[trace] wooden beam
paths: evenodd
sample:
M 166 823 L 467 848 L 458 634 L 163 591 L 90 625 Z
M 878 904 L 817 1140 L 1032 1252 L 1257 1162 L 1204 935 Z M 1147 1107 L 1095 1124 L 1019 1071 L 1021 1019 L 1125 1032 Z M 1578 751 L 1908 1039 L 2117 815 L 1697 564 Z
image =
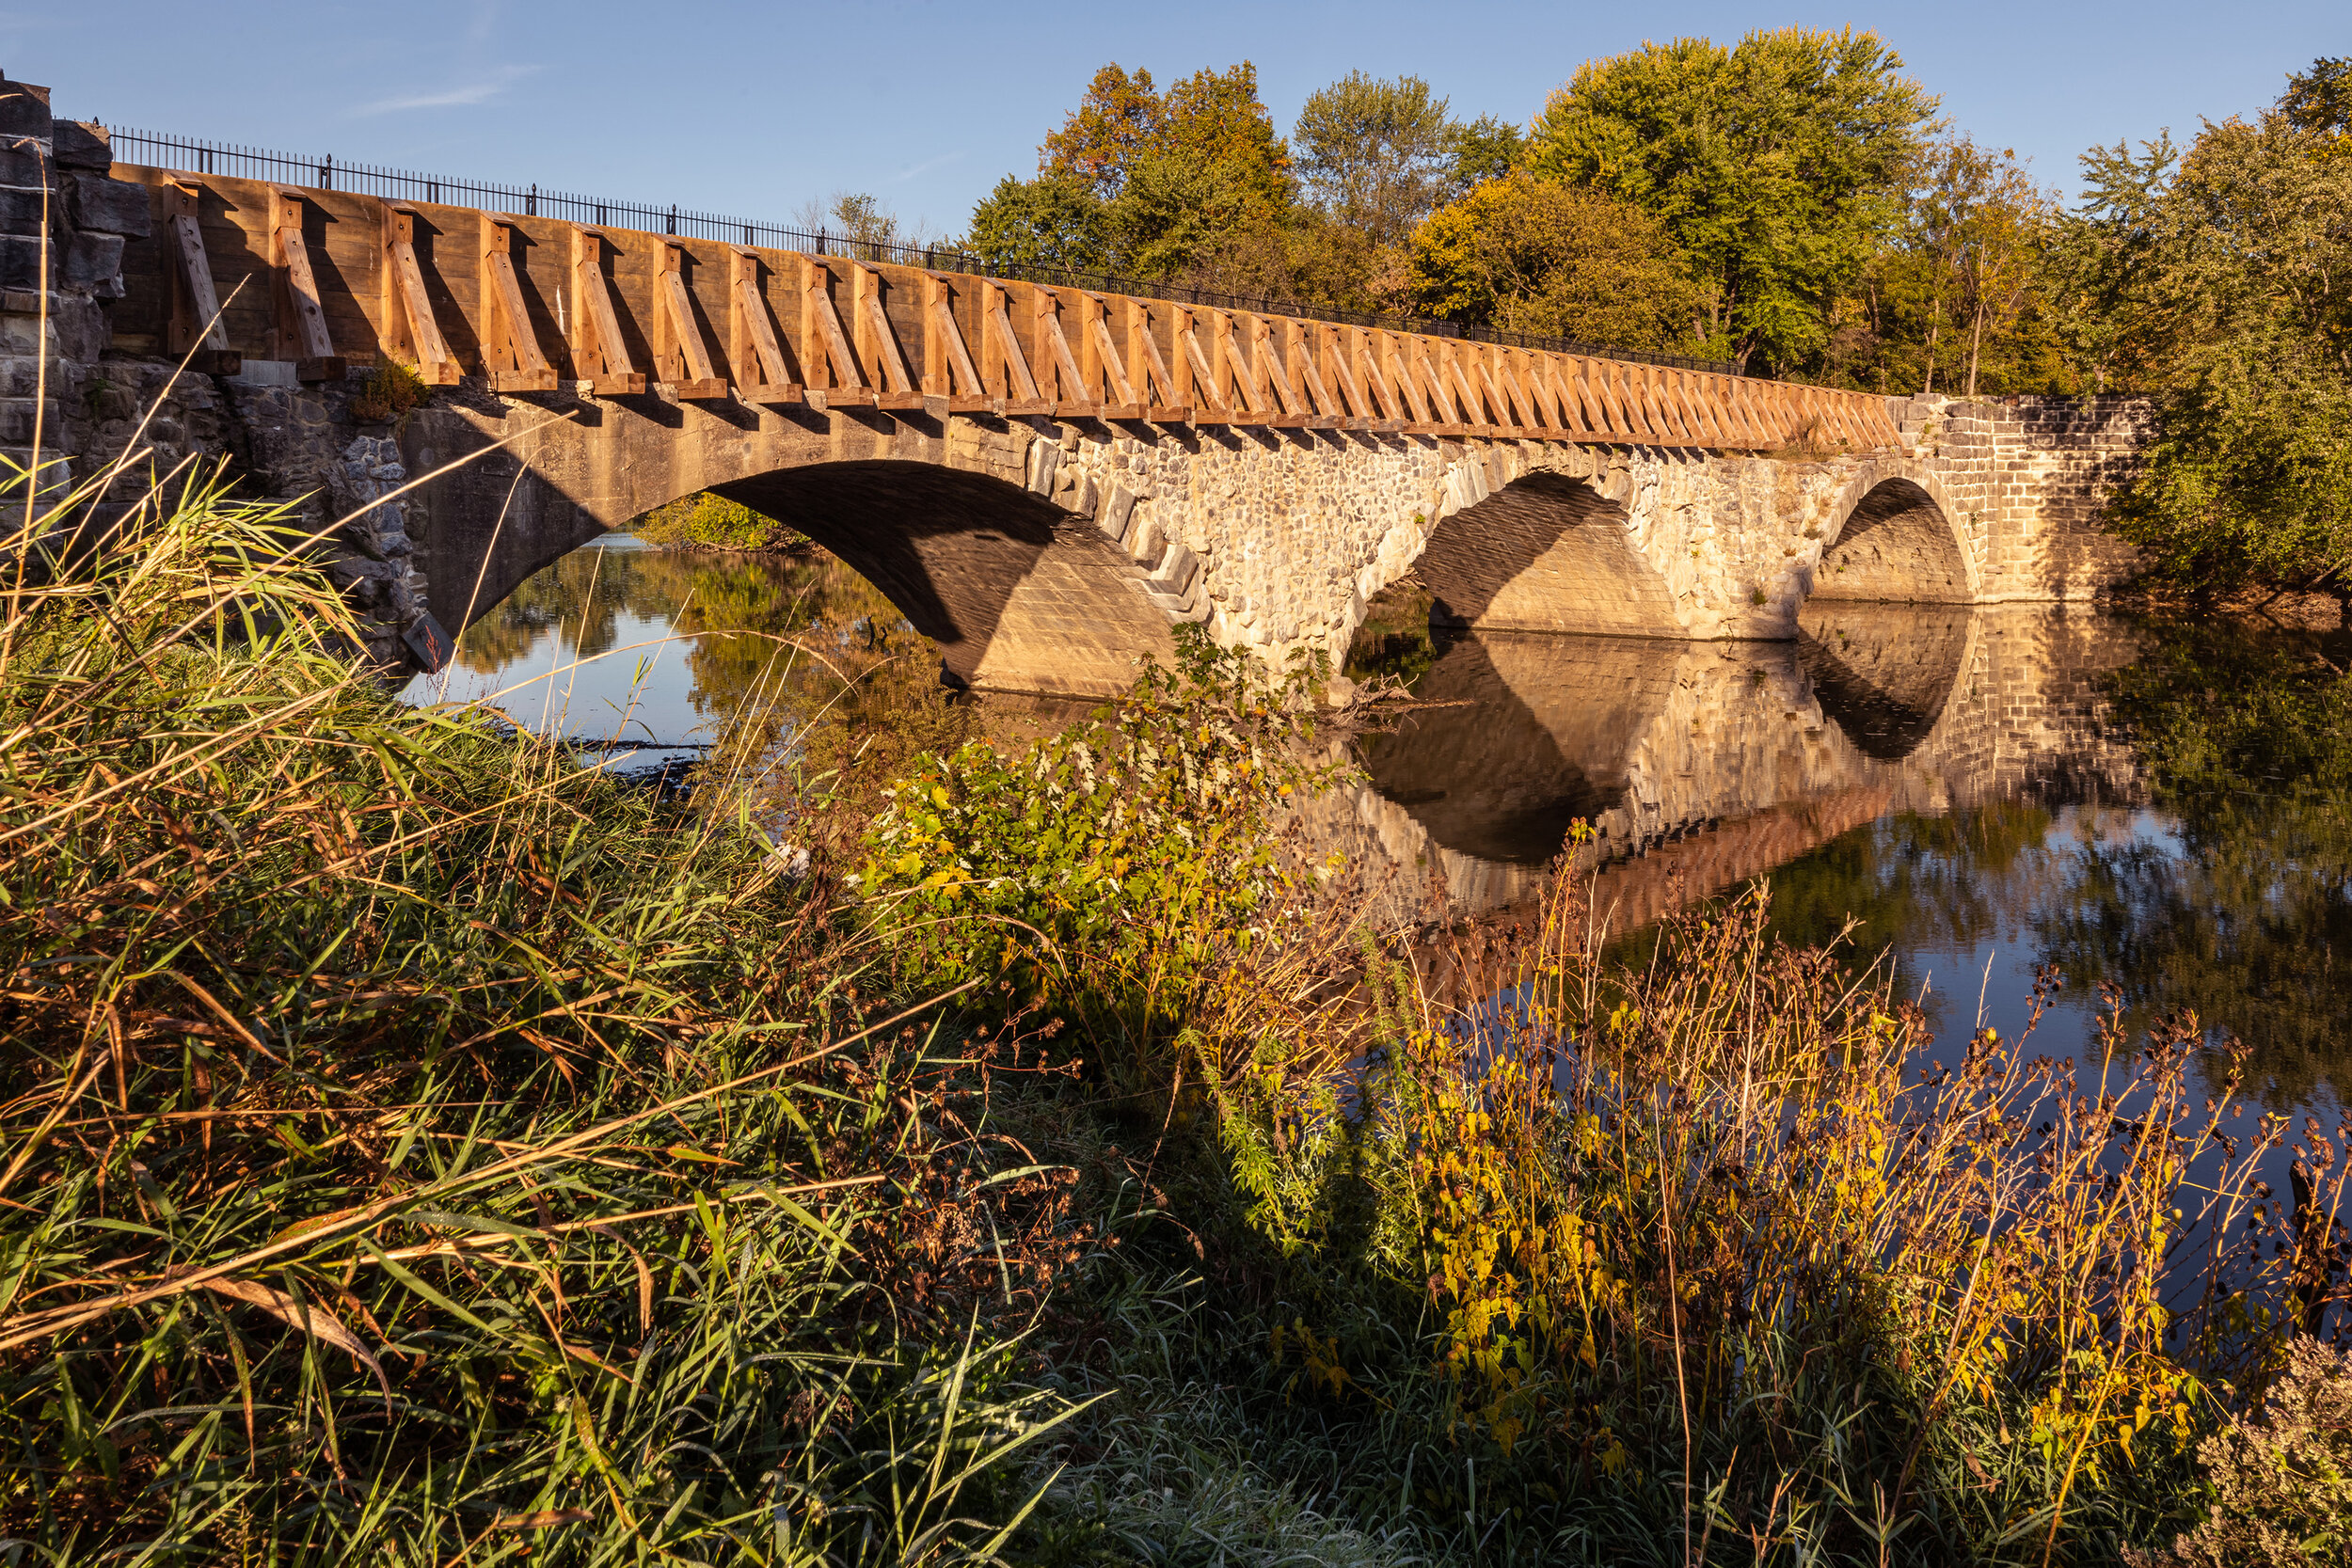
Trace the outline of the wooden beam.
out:
M 1089 397 L 1078 365 L 1060 321 L 1062 303 L 1058 292 L 1048 286 L 1031 284 L 1032 367 L 1041 394 L 1052 397 L 1057 415 L 1085 418 L 1096 416 L 1099 404 Z
M 856 349 L 860 361 L 871 369 L 877 407 L 902 410 L 923 408 L 923 396 L 909 368 L 883 303 L 886 281 L 880 270 L 863 261 L 850 261 L 852 277 L 852 312 Z
M 190 368 L 202 374 L 236 374 L 241 368 L 242 356 L 230 348 L 202 236 L 200 222 L 200 186 L 174 180 L 161 187 L 166 218 L 165 236 L 172 297 L 165 341 L 168 354 L 186 356 Z
M 1349 333 L 1360 335 L 1360 329 L 1321 323 L 1312 328 L 1317 338 L 1322 378 L 1341 403 L 1350 428 L 1366 429 L 1380 416 L 1355 374 L 1355 343 Z
M 832 296 L 832 273 L 824 260 L 803 255 L 803 304 L 800 341 L 804 384 L 811 390 L 823 390 L 828 408 L 871 404 L 874 396 L 859 367 Z
M 1564 416 L 1549 376 L 1551 355 L 1542 352 L 1519 351 L 1516 357 L 1522 386 L 1534 408 L 1539 428 L 1547 434 L 1567 434 L 1574 428 Z
M 1376 425 L 1391 429 L 1401 429 L 1407 418 L 1382 360 L 1381 344 L 1384 334 L 1357 327 L 1345 328 L 1349 353 L 1358 382 L 1373 398 Z
M 1309 428 L 1338 428 L 1347 418 L 1346 412 L 1321 377 L 1311 343 L 1316 330 L 1312 324 L 1291 318 L 1283 318 L 1284 355 L 1293 383 L 1300 389 L 1302 405 L 1309 414 Z
M 603 266 L 612 242 L 599 230 L 576 225 L 572 227 L 570 261 L 573 307 L 570 327 L 570 347 L 575 373 L 587 383 L 590 393 L 596 396 L 641 395 L 649 391 L 651 375 L 635 368 L 614 308 L 613 290 Z
M 1187 388 L 1180 389 L 1159 347 L 1151 302 L 1131 296 L 1127 301 L 1127 352 L 1125 360 L 1135 380 L 1135 388 L 1148 407 L 1148 418 L 1158 423 L 1191 423 L 1193 413 Z
M 272 271 L 276 328 L 272 341 L 272 357 L 295 362 L 297 380 L 310 382 L 341 380 L 347 369 L 344 357 L 335 355 L 302 227 L 306 206 L 302 194 L 289 187 L 270 186 L 269 263 Z
M 384 325 L 383 354 L 409 364 L 421 381 L 429 386 L 456 386 L 462 373 L 439 328 L 421 273 L 415 246 L 416 211 L 403 204 L 378 203 L 381 244 L 378 264 L 380 284 L 379 319 Z
M 805 389 L 793 376 L 760 285 L 762 261 L 757 251 L 748 246 L 729 246 L 729 368 L 736 379 L 738 394 L 744 402 L 775 404 L 803 402 Z
M 1239 331 L 1233 313 L 1221 309 L 1209 311 L 1214 388 L 1216 399 L 1232 415 L 1233 423 L 1262 423 L 1268 411 L 1268 400 L 1251 366 L 1236 342 L 1247 330 Z
M 511 256 L 515 234 L 512 225 L 485 212 L 481 214 L 481 296 L 484 325 L 480 337 L 485 365 L 493 391 L 553 391 L 558 386 L 558 374 L 545 357 L 532 328 Z
M 1052 413 L 1054 401 L 1042 396 L 1009 315 L 1009 287 L 993 279 L 981 283 L 982 345 L 981 372 L 984 389 L 1001 395 L 1004 401 L 1002 412 L 1011 417 Z
M 1250 362 L 1259 383 L 1268 388 L 1279 401 L 1279 412 L 1270 414 L 1263 422 L 1274 427 L 1300 428 L 1307 423 L 1307 411 L 1283 371 L 1280 352 L 1275 345 L 1271 325 L 1261 316 L 1251 313 L 1236 312 L 1237 320 L 1245 324 Z
M 1091 400 L 1102 405 L 1099 418 L 1138 420 L 1146 417 L 1146 398 L 1136 390 L 1110 332 L 1107 317 L 1108 300 L 1104 294 L 1081 291 L 1079 305 L 1081 323 L 1081 372 Z
M 1374 332 L 1375 354 L 1414 423 L 1427 425 L 1432 423 L 1430 405 L 1422 383 L 1416 375 L 1410 358 L 1414 338 L 1391 333 L 1384 329 Z
M 663 239 L 655 280 L 653 370 L 658 381 L 672 383 L 680 400 L 721 400 L 729 397 L 729 386 L 711 362 L 683 277 L 686 248 L 675 239 Z
M 983 376 L 975 362 L 954 315 L 953 303 L 958 283 L 950 275 L 930 271 L 924 274 L 924 391 L 927 395 L 948 397 L 950 412 L 981 410 L 993 406 Z
M 1224 351 L 1219 332 L 1230 334 L 1230 323 L 1217 311 L 1207 312 L 1211 325 L 1211 342 L 1204 346 L 1200 340 L 1194 312 L 1189 307 L 1172 307 L 1177 360 L 1176 380 L 1178 401 L 1196 409 L 1195 422 L 1232 423 L 1234 416 L 1229 384 L 1221 377 Z

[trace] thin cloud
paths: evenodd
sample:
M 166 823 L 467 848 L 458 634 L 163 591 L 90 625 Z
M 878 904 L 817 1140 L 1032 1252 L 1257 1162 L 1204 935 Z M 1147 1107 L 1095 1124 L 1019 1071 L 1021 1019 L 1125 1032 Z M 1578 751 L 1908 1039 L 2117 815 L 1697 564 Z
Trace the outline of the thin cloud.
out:
M 892 177 L 893 182 L 904 182 L 942 166 L 961 160 L 965 154 L 963 150 L 959 150 L 922 162 Z
M 478 105 L 491 101 L 515 82 L 540 69 L 534 66 L 505 66 L 478 80 L 437 92 L 395 97 L 366 104 L 354 111 L 356 115 L 364 116 L 421 110 Z

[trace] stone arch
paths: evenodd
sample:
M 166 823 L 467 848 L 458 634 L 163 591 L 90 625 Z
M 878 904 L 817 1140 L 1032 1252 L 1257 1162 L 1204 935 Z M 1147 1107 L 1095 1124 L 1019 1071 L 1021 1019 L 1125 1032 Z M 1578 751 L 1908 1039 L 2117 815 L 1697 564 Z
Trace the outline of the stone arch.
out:
M 1978 596 L 1976 566 L 1970 550 L 1938 499 L 1918 479 L 1867 470 L 1848 491 L 1855 497 L 1821 554 L 1809 596 L 1815 599 L 1915 603 L 1970 603 Z
M 1669 585 L 1629 537 L 1626 510 L 1585 481 L 1548 470 L 1530 472 L 1446 516 L 1431 533 L 1415 568 L 1433 595 L 1433 622 L 1485 629 L 1673 637 L 1682 633 Z
M 851 461 L 774 470 L 712 485 L 711 489 L 801 531 L 866 578 L 923 633 L 940 645 L 947 676 L 957 685 L 1104 696 L 1127 689 L 1146 657 L 1169 664 L 1174 648 L 1169 618 L 1132 581 L 1137 565 L 1095 526 L 1023 487 L 988 475 L 910 461 Z
M 978 432 L 960 442 L 905 421 L 859 422 L 841 416 L 821 430 L 767 414 L 728 420 L 699 408 L 596 408 L 591 419 L 549 420 L 501 446 L 506 420 L 475 408 L 431 409 L 402 435 L 409 468 L 423 472 L 470 451 L 480 457 L 435 481 L 423 501 L 430 606 L 454 632 L 489 612 L 530 576 L 600 534 L 680 496 L 713 490 L 790 524 L 842 558 L 941 646 L 946 680 L 998 689 L 1101 697 L 1127 689 L 1146 657 L 1168 663 L 1174 654 L 1170 612 L 1146 594 L 1158 584 L 1094 519 L 1049 498 L 1051 470 L 1036 454 L 1058 450 L 1025 428 Z
M 1830 601 L 1807 607 L 1799 626 L 1797 656 L 1822 712 L 1865 757 L 1881 762 L 1900 762 L 1922 751 L 1940 726 L 1974 648 L 1977 612 L 1970 608 Z

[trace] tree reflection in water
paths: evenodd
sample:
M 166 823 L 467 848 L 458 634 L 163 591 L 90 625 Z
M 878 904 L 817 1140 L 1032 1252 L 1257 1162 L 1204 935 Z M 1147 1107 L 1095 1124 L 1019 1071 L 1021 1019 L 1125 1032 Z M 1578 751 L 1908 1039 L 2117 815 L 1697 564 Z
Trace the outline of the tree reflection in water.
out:
M 2281 1110 L 2341 1103 L 2352 1071 L 2352 640 L 2168 626 L 2147 657 L 2107 677 L 2116 718 L 2147 765 L 2153 799 L 2145 811 L 2020 798 L 1939 816 L 1894 815 L 1850 832 L 1772 873 L 1774 931 L 1794 943 L 1830 941 L 1851 916 L 1861 922 L 1850 940 L 1863 956 L 1893 947 L 1914 982 L 1933 966 L 1940 1022 L 1972 1025 L 1977 1000 L 1975 973 L 1994 949 L 2030 952 L 2031 962 L 1995 970 L 1992 986 L 2017 988 L 2037 965 L 2055 965 L 2080 1000 L 2112 984 L 2137 1022 L 2191 1009 L 2215 1043 L 2233 1035 L 2249 1049 L 2249 1085 L 2269 1107 Z
M 627 705 L 642 655 L 624 646 L 649 637 L 676 637 L 660 657 L 683 661 L 690 680 L 687 713 L 639 713 L 628 733 L 674 742 L 691 727 L 714 736 L 728 720 L 751 726 L 744 739 L 770 762 L 778 788 L 862 795 L 884 783 L 898 760 L 919 749 L 957 742 L 972 719 L 939 685 L 939 654 L 871 584 L 835 558 L 816 547 L 755 553 L 591 546 L 571 553 L 529 579 L 460 639 L 456 661 L 465 672 L 503 684 L 521 678 L 527 662 L 548 665 L 551 634 L 562 663 L 609 657 L 564 676 L 573 689 L 570 732 L 599 737 Z

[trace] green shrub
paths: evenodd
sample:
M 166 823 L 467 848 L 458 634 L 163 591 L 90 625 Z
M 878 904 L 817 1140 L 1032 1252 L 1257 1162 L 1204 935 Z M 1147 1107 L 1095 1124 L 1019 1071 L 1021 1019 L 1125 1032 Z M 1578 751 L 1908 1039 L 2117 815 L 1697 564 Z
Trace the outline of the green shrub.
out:
M 1216 960 L 1267 940 L 1291 881 L 1276 853 L 1273 815 L 1284 800 L 1324 779 L 1301 755 L 1312 730 L 1309 673 L 1278 683 L 1248 654 L 1220 649 L 1195 627 L 1179 627 L 1177 670 L 1148 666 L 1133 692 L 1102 716 L 1009 756 L 984 740 L 918 759 L 874 822 L 855 885 L 871 899 L 907 983 L 928 988 L 1011 968 L 1033 991 L 1079 1022 L 1091 1040 L 1124 1051 L 1131 1070 L 1181 1024 Z
M 705 491 L 670 503 L 646 515 L 634 526 L 633 532 L 647 543 L 667 547 L 733 550 L 778 550 L 795 547 L 807 542 L 801 533 L 742 504 Z

